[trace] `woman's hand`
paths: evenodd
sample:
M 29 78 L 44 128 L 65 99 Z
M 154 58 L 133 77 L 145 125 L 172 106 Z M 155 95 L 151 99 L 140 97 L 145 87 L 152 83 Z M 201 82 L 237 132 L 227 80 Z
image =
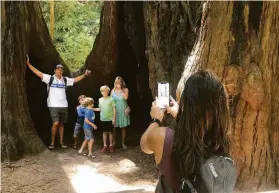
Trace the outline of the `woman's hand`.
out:
M 125 116 L 128 116 L 131 111 L 130 107 L 128 106 L 125 110 L 124 112 Z
M 164 114 L 164 110 L 163 110 L 159 107 L 157 105 L 155 100 L 152 104 L 151 110 L 150 113 L 151 118 L 156 118 L 160 120 L 161 121 L 163 120 Z
M 125 100 L 127 100 L 129 95 L 129 93 L 128 88 L 126 88 L 122 90 L 121 93 Z
M 177 118 L 178 110 L 179 110 L 179 106 L 177 102 L 173 99 L 174 98 L 170 96 L 171 103 L 170 101 L 171 105 L 172 106 L 166 106 L 167 113 L 170 113 L 175 119 Z

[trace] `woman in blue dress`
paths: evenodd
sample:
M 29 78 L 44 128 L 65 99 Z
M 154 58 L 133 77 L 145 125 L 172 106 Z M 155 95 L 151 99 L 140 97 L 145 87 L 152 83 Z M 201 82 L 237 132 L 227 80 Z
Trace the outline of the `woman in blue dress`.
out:
M 116 128 L 121 128 L 122 134 L 122 146 L 125 150 L 127 147 L 125 143 L 126 133 L 126 128 L 129 124 L 130 126 L 130 117 L 129 112 L 130 114 L 130 108 L 128 105 L 127 100 L 129 96 L 129 91 L 127 87 L 126 89 L 126 85 L 123 79 L 119 76 L 117 77 L 116 78 L 114 84 L 114 88 L 111 93 L 111 95 L 114 100 L 116 107 L 116 120 L 115 122 L 113 135 L 114 137 L 114 143 L 115 145 L 116 135 Z

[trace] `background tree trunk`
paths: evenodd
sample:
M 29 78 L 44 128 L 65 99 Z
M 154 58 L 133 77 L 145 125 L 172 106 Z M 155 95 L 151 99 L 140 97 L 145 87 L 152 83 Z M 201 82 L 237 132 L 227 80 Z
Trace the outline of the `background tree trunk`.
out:
M 88 69 L 92 71 L 92 75 L 81 84 L 79 86 L 78 90 L 85 92 L 88 96 L 97 95 L 101 95 L 99 90 L 102 85 L 106 84 L 111 86 L 114 79 L 116 75 L 116 70 L 117 52 L 116 54 L 117 46 L 117 30 L 118 10 L 118 6 L 117 2 L 104 2 L 101 14 L 100 23 L 99 34 L 97 35 L 92 49 L 86 60 L 85 64 L 78 73 L 82 72 L 83 70 Z
M 49 1 L 50 5 L 50 35 L 52 40 L 54 40 L 54 26 L 55 18 L 54 11 L 55 13 L 54 8 L 54 0 L 51 0 Z
M 274 2 L 210 2 L 204 3 L 201 27 L 199 36 L 190 56 L 187 61 L 183 74 L 177 89 L 177 96 L 179 97 L 183 89 L 185 80 L 193 73 L 200 69 L 209 69 L 216 73 L 226 86 L 230 99 L 230 103 L 232 122 L 232 127 L 230 132 L 232 139 L 231 153 L 237 164 L 238 172 L 237 188 L 248 191 L 259 189 L 270 189 L 278 187 L 278 162 L 279 164 L 278 149 L 279 111 L 278 106 L 279 102 L 278 98 L 279 66 L 278 56 L 279 34 L 278 26 L 279 18 L 279 4 Z

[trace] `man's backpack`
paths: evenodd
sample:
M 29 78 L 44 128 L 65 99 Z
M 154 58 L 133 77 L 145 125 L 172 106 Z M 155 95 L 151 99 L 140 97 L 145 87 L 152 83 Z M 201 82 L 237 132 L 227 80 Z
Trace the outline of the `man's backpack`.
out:
M 50 79 L 49 83 L 48 83 L 47 96 L 49 96 L 49 93 L 50 87 L 52 84 L 54 80 L 54 76 L 51 76 Z M 63 78 L 65 85 L 65 90 L 67 87 L 67 79 L 68 78 L 64 77 Z
M 233 160 L 227 157 L 219 156 L 213 156 L 203 161 L 200 166 L 195 178 L 192 182 L 186 179 L 181 179 L 181 188 L 180 193 L 232 193 L 235 187 L 236 179 L 237 174 L 235 164 Z

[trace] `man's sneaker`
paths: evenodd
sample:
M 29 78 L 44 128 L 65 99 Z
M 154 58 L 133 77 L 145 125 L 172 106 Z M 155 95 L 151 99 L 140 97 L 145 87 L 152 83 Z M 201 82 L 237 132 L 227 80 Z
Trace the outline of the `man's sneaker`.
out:
M 61 147 L 62 148 L 67 148 L 67 146 L 66 145 L 62 143 L 61 145 L 60 143 Z
M 104 153 L 109 150 L 107 146 L 104 146 L 101 150 L 102 153 Z
M 109 152 L 112 153 L 114 152 L 114 147 L 112 146 L 109 147 Z
M 55 146 L 53 145 L 49 145 L 48 148 L 50 149 L 54 149 Z
M 124 144 L 122 144 L 123 149 L 127 149 L 127 146 Z

